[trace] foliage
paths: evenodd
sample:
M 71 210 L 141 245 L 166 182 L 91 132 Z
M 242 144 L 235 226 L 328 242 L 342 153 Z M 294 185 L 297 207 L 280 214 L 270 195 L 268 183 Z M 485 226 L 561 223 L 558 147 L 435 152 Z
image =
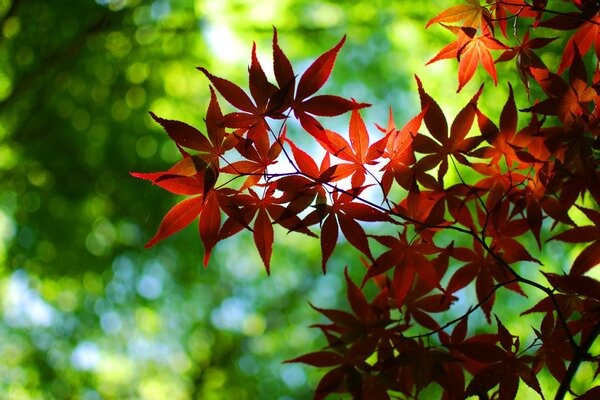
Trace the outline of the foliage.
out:
M 331 321 L 315 325 L 327 339 L 327 348 L 288 360 L 328 368 L 316 388 L 315 399 L 334 393 L 349 393 L 356 398 L 413 398 L 432 385 L 440 387 L 444 398 L 515 398 L 522 382 L 544 399 L 538 373 L 548 371 L 555 381 L 556 398 L 564 398 L 581 363 L 599 364 L 590 350 L 600 331 L 598 281 L 589 274 L 600 261 L 599 213 L 600 175 L 597 165 L 599 71 L 589 73 L 583 58 L 596 40 L 597 1 L 564 1 L 566 9 L 554 9 L 544 2 L 470 0 L 441 12 L 427 26 L 438 23 L 457 37 L 429 62 L 454 57 L 458 62 L 458 92 L 472 79 L 479 63 L 497 83 L 496 64 L 516 59 L 514 75 L 522 81 L 509 83 L 509 94 L 498 116 L 486 115 L 477 104 L 482 93 L 495 90 L 481 86 L 451 122 L 426 89 L 426 83 L 415 77 L 422 111 L 400 129 L 391 115 L 378 134 L 369 133 L 360 112 L 370 105 L 330 94 L 317 94 L 328 79 L 346 37 L 316 59 L 301 75 L 296 74 L 279 43 L 277 29 L 272 36 L 274 84 L 268 79 L 253 49 L 249 72 L 249 94 L 230 81 L 199 68 L 213 85 L 205 121 L 207 135 L 183 122 L 153 116 L 179 148 L 182 159 L 165 172 L 133 174 L 175 194 L 187 196 L 167 213 L 147 248 L 198 220 L 206 267 L 216 243 L 246 230 L 252 232 L 254 244 L 269 274 L 276 236 L 274 228 L 316 237 L 313 227 L 319 225 L 323 273 L 342 236 L 359 252 L 366 271 L 359 286 L 345 273 L 350 311 L 313 307 Z M 530 314 L 542 315 L 532 326 L 535 337 L 524 338 L 505 327 L 498 312 L 497 291 L 525 297 L 534 288 L 542 297 L 520 310 L 522 318 Z M 546 265 L 538 259 L 554 241 L 580 246 L 567 274 L 560 265 Z M 535 53 L 555 39 L 542 36 L 547 30 L 570 35 L 555 73 Z M 288 132 L 293 116 L 301 125 L 300 135 L 309 135 L 321 146 L 323 158 L 309 155 Z M 334 117 L 350 112 L 347 137 L 326 127 L 325 117 Z M 513 91 L 517 84 L 541 96 L 519 111 Z M 466 310 L 457 311 L 457 300 L 473 287 L 477 298 Z M 477 309 L 482 311 L 487 322 L 470 329 Z M 235 109 L 223 114 L 215 90 Z M 581 398 L 593 398 L 598 389 L 591 387 Z M 494 62 L 490 51 L 503 51 Z M 533 237 L 535 246 L 522 244 Z M 515 24 L 509 36 L 508 23 Z

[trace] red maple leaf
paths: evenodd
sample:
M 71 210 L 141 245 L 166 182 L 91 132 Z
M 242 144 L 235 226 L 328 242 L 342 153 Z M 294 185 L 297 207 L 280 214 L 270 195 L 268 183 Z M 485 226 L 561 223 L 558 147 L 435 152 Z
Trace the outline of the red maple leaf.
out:
M 321 141 L 321 145 L 332 155 L 350 163 L 337 164 L 333 178 L 339 180 L 352 175 L 351 182 L 353 188 L 357 188 L 363 185 L 367 171 L 366 165 L 372 165 L 376 164 L 376 160 L 382 156 L 388 137 L 385 136 L 369 146 L 369 134 L 362 118 L 357 110 L 353 110 L 352 113 L 349 126 L 349 132 L 350 144 L 338 133 L 328 130 L 324 130 L 327 141 Z
M 380 128 L 381 131 L 385 133 L 388 138 L 382 157 L 389 160 L 382 168 L 383 174 L 381 180 L 382 189 L 385 196 L 387 196 L 394 180 L 402 187 L 408 190 L 411 186 L 413 175 L 412 171 L 409 167 L 413 165 L 416 161 L 412 145 L 413 138 L 417 135 L 422 122 L 423 117 L 429 107 L 425 107 L 421 112 L 411 120 L 400 130 L 396 129 L 391 108 L 390 110 L 387 128 Z
M 367 256 L 372 260 L 373 258 L 365 231 L 357 220 L 370 222 L 385 221 L 390 221 L 390 217 L 378 210 L 365 204 L 354 201 L 356 197 L 360 194 L 360 190 L 354 191 L 355 197 L 349 193 L 338 190 L 334 190 L 331 194 L 331 204 L 317 204 L 316 209 L 309 214 L 304 220 L 304 224 L 308 226 L 320 223 L 321 229 L 322 270 L 325 274 L 326 268 L 326 264 L 336 246 L 340 229 L 350 244 Z
M 448 157 L 452 156 L 462 163 L 469 164 L 464 155 L 474 149 L 481 141 L 482 137 L 467 137 L 475 117 L 477 106 L 477 101 L 484 87 L 481 87 L 471 100 L 459 113 L 453 122 L 448 135 L 448 126 L 444 115 L 439 105 L 424 91 L 421 81 L 417 78 L 422 110 L 426 110 L 424 116 L 424 122 L 429 132 L 437 142 L 425 135 L 419 134 L 413 138 L 413 148 L 416 152 L 426 154 L 415 164 L 414 169 L 418 171 L 427 171 L 439 165 L 438 174 L 438 181 L 441 185 L 448 170 Z
M 452 58 L 456 58 L 459 62 L 458 79 L 459 83 L 457 93 L 468 83 L 474 74 L 478 64 L 481 63 L 484 68 L 494 80 L 494 84 L 497 84 L 497 77 L 493 59 L 489 50 L 502 50 L 508 48 L 492 36 L 487 34 L 476 36 L 477 31 L 472 28 L 462 28 L 456 31 L 457 39 L 445 47 L 426 64 L 429 64 L 443 59 Z
M 533 76 L 548 96 L 548 98 L 524 110 L 546 115 L 556 115 L 566 127 L 571 126 L 575 121 L 585 117 L 589 117 L 591 106 L 597 95 L 595 88 L 588 86 L 586 70 L 578 51 L 576 49 L 569 75 L 569 83 L 565 82 L 559 75 L 552 73 L 546 69 L 531 68 L 531 72 Z

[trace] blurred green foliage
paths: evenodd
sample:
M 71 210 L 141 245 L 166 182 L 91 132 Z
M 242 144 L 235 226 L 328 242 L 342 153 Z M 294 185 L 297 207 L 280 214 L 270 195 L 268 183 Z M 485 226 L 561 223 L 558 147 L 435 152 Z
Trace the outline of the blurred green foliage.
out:
M 162 171 L 179 158 L 177 149 L 146 113 L 150 110 L 164 118 L 181 120 L 200 127 L 209 97 L 207 80 L 194 67 L 203 66 L 215 74 L 242 84 L 247 81 L 246 70 L 253 40 L 268 71 L 273 25 L 279 29 L 281 44 L 298 71 L 347 33 L 348 38 L 326 90 L 379 105 L 365 112 L 367 121 L 384 124 L 390 105 L 402 124 L 418 111 L 413 74 L 418 72 L 433 97 L 453 99 L 443 105 L 449 116 L 465 104 L 476 86 L 469 86 L 457 96 L 454 64 L 441 63 L 425 68 L 424 64 L 446 43 L 450 33 L 424 31 L 425 22 L 453 1 L 415 3 L 411 1 L 194 0 L 0 0 L 0 397 L 12 399 L 309 399 L 320 372 L 282 361 L 322 347 L 322 339 L 308 327 L 319 315 L 307 305 L 308 300 L 322 307 L 345 307 L 341 271 L 350 263 L 356 277 L 363 272 L 353 250 L 336 250 L 327 277 L 320 274 L 318 242 L 291 235 L 276 243 L 272 275 L 268 280 L 248 235 L 219 244 L 207 270 L 201 268 L 202 248 L 192 227 L 147 251 L 142 248 L 176 198 L 129 176 L 128 171 Z M 490 109 L 502 106 L 491 99 Z

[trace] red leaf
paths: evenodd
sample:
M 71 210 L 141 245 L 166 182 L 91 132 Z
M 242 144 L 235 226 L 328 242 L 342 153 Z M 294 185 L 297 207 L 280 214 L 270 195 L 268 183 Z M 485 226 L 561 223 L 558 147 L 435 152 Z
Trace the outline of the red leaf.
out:
M 481 21 L 482 15 L 489 15 L 489 12 L 485 8 L 481 6 L 477 0 L 467 0 L 468 4 L 464 4 L 453 6 L 445 10 L 428 22 L 426 28 L 435 23 L 452 23 L 464 21 L 461 26 L 478 27 Z
M 270 261 L 274 236 L 272 224 L 264 208 L 259 208 L 254 227 L 254 240 L 257 248 L 265 266 L 268 275 L 270 273 Z
M 333 68 L 337 54 L 345 42 L 346 36 L 344 36 L 336 46 L 318 57 L 304 73 L 301 77 L 298 86 L 296 94 L 296 102 L 299 102 L 307 98 L 319 90 L 328 79 Z
M 349 111 L 369 106 L 367 103 L 359 103 L 348 100 L 338 96 L 328 95 L 317 95 L 319 96 L 314 96 L 302 102 L 301 105 L 297 105 L 295 108 L 314 115 L 330 117 L 340 115 Z
M 200 213 L 202 209 L 202 196 L 185 199 L 177 204 L 167 213 L 162 221 L 156 234 L 145 246 L 147 248 L 151 247 L 159 241 L 173 234 L 189 225 Z
M 339 367 L 330 371 L 323 376 L 320 381 L 315 391 L 314 400 L 321 400 L 326 398 L 329 394 L 337 391 L 343 384 L 346 373 L 347 367 Z
M 345 269 L 345 276 L 348 289 L 347 290 L 347 294 L 349 302 L 354 313 L 358 316 L 360 320 L 366 323 L 372 323 L 376 318 L 376 317 L 371 308 L 360 289 L 353 282 L 348 275 L 347 267 Z
M 211 252 L 218 240 L 218 236 L 221 220 L 220 209 L 216 194 L 214 191 L 210 191 L 207 195 L 199 222 L 199 231 L 201 239 L 204 245 L 204 266 L 206 267 L 210 258 Z
M 325 220 L 322 226 L 321 231 L 321 239 L 322 261 L 322 268 L 324 275 L 326 271 L 326 264 L 334 249 L 335 248 L 338 236 L 338 227 L 337 222 L 334 215 L 330 214 Z
M 505 377 L 505 370 L 497 365 L 490 365 L 480 370 L 473 378 L 467 387 L 465 393 L 466 397 L 478 394 L 482 392 L 484 393 L 488 391 L 498 384 Z M 504 398 L 501 400 L 509 400 Z
M 574 276 L 582 275 L 600 263 L 600 240 L 597 240 L 584 249 L 576 258 L 571 268 L 570 275 L 576 275 Z
M 291 94 L 293 97 L 294 84 L 295 80 L 295 76 L 290 62 L 284 53 L 281 49 L 278 43 L 278 32 L 274 27 L 273 44 L 272 43 L 273 51 L 273 66 L 274 72 L 277 82 L 281 88 L 283 88 L 289 85 L 291 88 L 292 93 Z
M 212 147 L 207 138 L 199 131 L 195 128 L 183 122 L 163 119 L 150 112 L 151 117 L 162 126 L 169 135 L 172 140 L 182 147 L 204 152 L 210 152 Z
M 474 340 L 468 340 L 459 346 L 459 351 L 468 357 L 481 362 L 488 364 L 502 361 L 505 356 L 505 351 L 495 345 L 489 343 L 481 342 Z
M 256 112 L 256 107 L 248 96 L 240 87 L 229 81 L 215 76 L 211 74 L 203 67 L 198 67 L 198 69 L 206 75 L 217 90 L 229 103 L 238 109 L 251 113 Z
M 600 396 L 600 386 L 597 386 L 592 388 L 579 397 L 577 397 L 577 400 L 597 400 Z
M 342 364 L 344 361 L 344 357 L 337 353 L 329 351 L 319 351 L 306 354 L 302 356 L 289 360 L 284 361 L 284 363 L 302 363 L 310 365 L 317 367 L 329 367 Z
M 409 265 L 398 260 L 399 263 L 394 270 L 392 285 L 394 290 L 394 292 L 398 307 L 404 304 L 404 301 L 413 284 L 415 272 L 412 265 Z

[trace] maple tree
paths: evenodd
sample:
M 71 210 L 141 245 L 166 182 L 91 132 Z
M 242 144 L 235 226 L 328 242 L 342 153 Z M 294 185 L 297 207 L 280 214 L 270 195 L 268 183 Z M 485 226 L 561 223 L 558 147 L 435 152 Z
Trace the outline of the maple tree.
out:
M 378 134 L 370 133 L 359 111 L 370 104 L 318 92 L 329 78 L 345 37 L 318 58 L 299 77 L 280 46 L 276 29 L 272 40 L 275 83 L 270 82 L 253 49 L 249 71 L 249 95 L 237 85 L 200 68 L 211 84 L 211 98 L 206 117 L 206 135 L 188 124 L 151 115 L 177 145 L 183 159 L 163 173 L 131 173 L 178 195 L 189 196 L 169 210 L 147 248 L 198 220 L 206 267 L 216 243 L 245 230 L 252 231 L 254 242 L 268 274 L 275 240 L 274 226 L 320 239 L 323 273 L 341 235 L 359 252 L 366 271 L 359 285 L 345 273 L 350 311 L 313 307 L 331 322 L 314 325 L 324 333 L 328 347 L 287 361 L 327 368 L 314 393 L 317 400 L 333 393 L 348 393 L 358 399 L 416 398 L 428 386 L 437 384 L 445 400 L 469 397 L 514 399 L 522 383 L 545 398 L 538 376 L 543 369 L 556 381 L 554 397 L 561 400 L 568 392 L 584 400 L 600 396 L 600 387 L 589 387 L 586 393 L 574 393 L 570 386 L 581 363 L 591 363 L 599 374 L 598 356 L 590 352 L 600 332 L 600 282 L 589 274 L 600 261 L 600 171 L 598 161 L 600 69 L 592 73 L 583 60 L 594 44 L 596 61 L 600 53 L 597 40 L 600 3 L 591 0 L 565 0 L 568 11 L 550 9 L 545 0 L 471 1 L 449 8 L 428 22 L 449 29 L 457 38 L 429 61 L 458 60 L 458 92 L 472 79 L 479 64 L 497 82 L 496 64 L 512 60 L 521 82 L 509 83 L 509 95 L 498 118 L 487 116 L 477 104 L 481 94 L 495 89 L 481 86 L 451 122 L 436 101 L 427 93 L 424 82 L 415 78 L 422 111 L 402 127 L 397 127 L 392 112 Z M 523 315 L 541 315 L 530 339 L 511 333 L 497 313 L 496 292 L 506 289 L 516 296 L 526 297 L 525 288 L 542 292 L 542 299 L 519 311 Z M 541 253 L 553 241 L 574 245 L 578 253 L 568 271 L 540 262 L 522 242 L 533 239 Z M 540 36 L 554 30 L 568 36 L 557 72 L 548 68 L 536 52 L 557 38 Z M 317 161 L 287 134 L 294 118 L 326 153 Z M 518 110 L 514 95 L 517 85 L 529 94 L 535 84 L 545 96 Z M 329 129 L 325 118 L 350 113 L 347 136 Z M 466 311 L 456 313 L 456 302 L 467 287 L 473 287 L 477 297 Z M 488 325 L 469 330 L 469 319 L 481 309 Z M 522 263 L 539 271 L 540 281 L 532 280 L 519 271 Z M 215 92 L 219 93 L 236 111 L 224 114 Z M 365 294 L 372 285 L 378 289 L 374 297 Z M 443 232 L 453 232 L 450 244 Z M 494 61 L 492 51 L 501 52 Z

